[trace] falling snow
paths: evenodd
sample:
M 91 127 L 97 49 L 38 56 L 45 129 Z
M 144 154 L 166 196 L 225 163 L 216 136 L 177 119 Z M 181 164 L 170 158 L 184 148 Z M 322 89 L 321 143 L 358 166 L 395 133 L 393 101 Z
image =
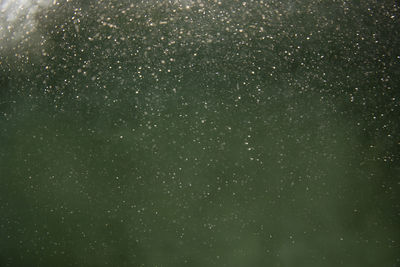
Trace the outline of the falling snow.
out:
M 16 1 L 0 0 L 0 266 L 400 266 L 400 179 L 400 39 L 399 6 L 393 1 L 366 1 L 359 3 L 349 1 L 199 0 L 137 1 L 98 0 Z

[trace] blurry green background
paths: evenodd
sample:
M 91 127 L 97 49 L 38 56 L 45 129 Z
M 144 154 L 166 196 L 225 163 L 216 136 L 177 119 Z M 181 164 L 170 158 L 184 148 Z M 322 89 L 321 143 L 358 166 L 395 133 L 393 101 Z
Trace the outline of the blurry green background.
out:
M 400 39 L 399 8 L 395 1 L 293 1 L 105 1 L 61 1 L 35 13 L 36 27 L 19 39 L 11 34 L 0 42 L 0 266 L 400 266 L 400 123 Z

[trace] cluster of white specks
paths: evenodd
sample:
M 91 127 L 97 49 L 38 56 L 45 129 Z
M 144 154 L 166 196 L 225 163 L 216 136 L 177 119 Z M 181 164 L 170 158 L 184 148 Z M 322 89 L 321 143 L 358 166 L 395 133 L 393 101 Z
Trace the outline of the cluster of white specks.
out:
M 399 181 L 399 67 L 397 5 L 369 0 L 362 4 L 343 1 L 210 0 L 124 1 L 111 0 L 17 1 L 0 0 L 0 229 L 7 242 L 0 242 L 0 266 L 60 265 L 88 266 L 291 266 L 394 265 L 398 239 Z

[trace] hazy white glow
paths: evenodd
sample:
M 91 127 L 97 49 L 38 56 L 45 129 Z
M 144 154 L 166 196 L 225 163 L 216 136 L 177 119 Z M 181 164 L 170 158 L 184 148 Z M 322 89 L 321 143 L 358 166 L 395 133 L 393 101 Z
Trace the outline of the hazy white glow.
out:
M 0 0 L 0 44 L 3 48 L 6 42 L 17 41 L 23 36 L 33 30 L 35 25 L 34 16 L 40 7 L 45 7 L 50 5 L 55 1 L 51 0 Z

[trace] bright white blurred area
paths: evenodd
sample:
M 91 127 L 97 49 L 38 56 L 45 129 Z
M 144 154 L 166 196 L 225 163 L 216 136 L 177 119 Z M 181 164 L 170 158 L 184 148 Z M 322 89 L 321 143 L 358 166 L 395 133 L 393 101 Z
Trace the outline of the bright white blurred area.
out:
M 48 6 L 55 3 L 55 0 L 0 0 L 0 48 L 4 47 L 6 43 L 9 43 L 13 41 L 18 41 L 33 30 L 34 30 L 36 24 L 35 21 L 35 15 L 40 9 Z

